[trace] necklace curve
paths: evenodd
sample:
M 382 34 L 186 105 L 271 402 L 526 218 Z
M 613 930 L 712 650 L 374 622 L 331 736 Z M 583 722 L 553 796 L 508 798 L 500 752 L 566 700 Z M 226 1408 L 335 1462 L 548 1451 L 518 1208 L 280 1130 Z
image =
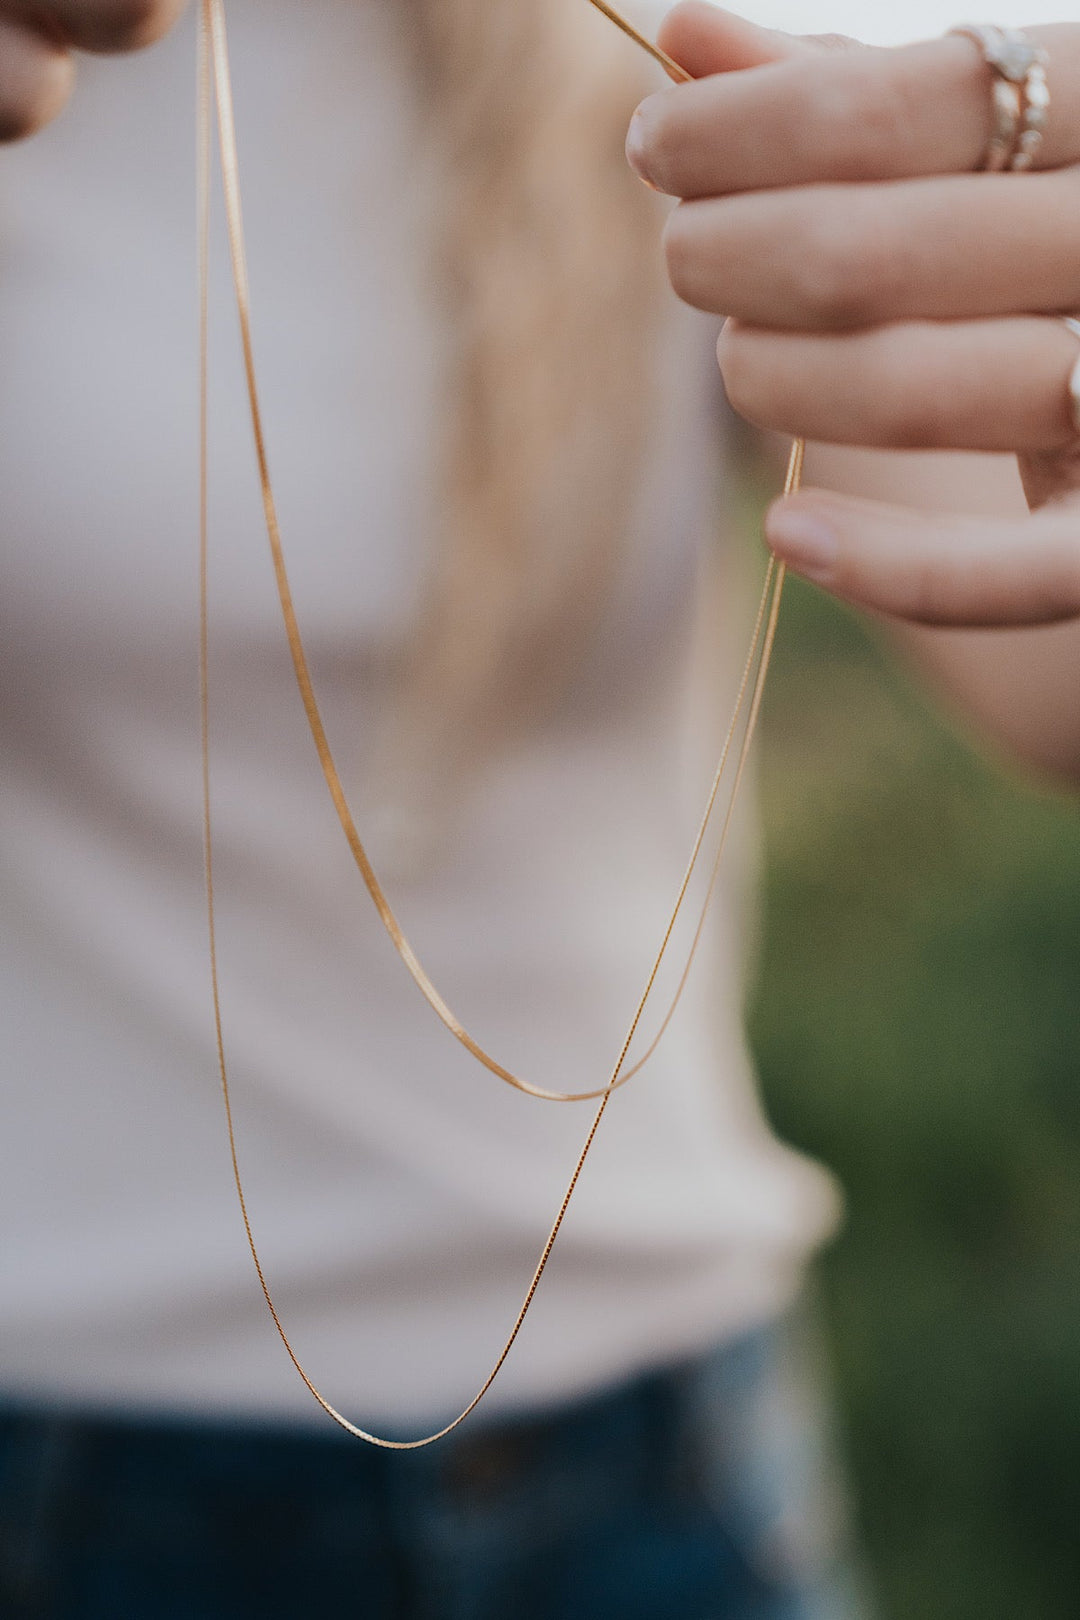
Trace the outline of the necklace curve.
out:
M 613 1094 L 648 1063 L 670 1025 L 687 982 L 704 929 L 757 722 L 774 643 L 785 574 L 785 565 L 770 556 L 732 715 L 684 876 L 658 951 L 606 1085 L 579 1093 L 558 1093 L 525 1081 L 492 1057 L 464 1028 L 426 973 L 399 924 L 375 872 L 354 822 L 323 724 L 292 600 L 270 474 L 256 378 L 224 0 L 200 0 L 197 73 L 199 354 L 199 646 L 203 819 L 209 959 L 215 1041 L 233 1176 L 248 1245 L 265 1302 L 289 1359 L 314 1400 L 334 1422 L 354 1437 L 387 1450 L 415 1450 L 447 1436 L 469 1417 L 486 1395 L 513 1347 L 536 1293 L 595 1137 Z M 234 292 L 240 328 L 247 393 L 267 533 L 283 620 L 297 684 L 322 771 L 349 848 L 384 928 L 418 988 L 449 1032 L 482 1066 L 515 1089 L 542 1100 L 565 1102 L 597 1101 L 593 1118 L 513 1325 L 486 1379 L 459 1415 L 436 1432 L 411 1440 L 380 1437 L 351 1422 L 321 1393 L 298 1358 L 274 1302 L 253 1233 L 241 1176 L 226 1058 L 217 953 L 210 779 L 208 610 L 208 333 L 211 160 L 215 110 Z M 734 776 L 701 909 L 682 974 L 655 1036 L 641 1058 L 628 1067 L 626 1061 L 683 908 L 731 758 L 735 758 Z M 603 0 L 589 1 L 681 83 L 692 77 Z M 783 493 L 793 493 L 801 483 L 804 443 L 797 439 L 792 446 Z M 740 746 L 733 756 L 734 741 L 745 709 L 746 715 Z

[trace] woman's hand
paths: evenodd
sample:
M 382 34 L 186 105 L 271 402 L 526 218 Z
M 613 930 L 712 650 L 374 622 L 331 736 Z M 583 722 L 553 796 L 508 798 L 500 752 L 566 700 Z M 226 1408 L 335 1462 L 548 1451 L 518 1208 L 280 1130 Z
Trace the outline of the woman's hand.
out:
M 793 568 L 848 599 L 919 622 L 959 625 L 1033 624 L 1080 615 L 1080 441 L 1071 414 L 1068 384 L 1080 343 L 1054 315 L 1080 308 L 1080 127 L 1080 27 L 1065 25 L 1031 31 L 1049 53 L 1050 119 L 1036 174 L 975 174 L 991 133 L 991 79 L 978 46 L 964 36 L 891 50 L 779 35 L 692 0 L 668 16 L 661 43 L 697 80 L 649 98 L 635 116 L 627 143 L 631 163 L 652 185 L 684 200 L 670 218 L 666 239 L 669 273 L 678 294 L 701 308 L 729 315 L 718 350 L 732 404 L 754 423 L 789 434 L 844 445 L 1018 452 L 1033 517 L 964 519 L 809 492 L 772 507 L 765 532 L 771 545 Z
M 57 115 L 70 96 L 75 74 L 73 52 L 77 49 L 99 52 L 128 51 L 150 43 L 166 32 L 183 8 L 185 0 L 0 0 L 0 140 L 11 141 L 34 133 Z

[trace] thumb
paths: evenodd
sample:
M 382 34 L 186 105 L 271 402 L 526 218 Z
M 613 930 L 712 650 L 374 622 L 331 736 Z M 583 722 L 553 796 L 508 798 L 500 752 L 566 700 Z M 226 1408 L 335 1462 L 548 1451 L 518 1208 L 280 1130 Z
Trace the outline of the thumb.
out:
M 700 0 L 682 0 L 664 19 L 657 38 L 661 48 L 695 78 L 783 61 L 831 46 L 847 46 L 854 42 L 836 36 L 805 38 L 759 26 L 735 14 Z
M 846 601 L 909 621 L 942 626 L 995 627 L 1046 624 L 1080 615 L 1080 500 L 1055 501 L 1028 518 L 992 519 L 925 513 L 864 500 L 809 491 L 774 503 L 767 516 L 765 534 L 776 556 L 800 574 Z

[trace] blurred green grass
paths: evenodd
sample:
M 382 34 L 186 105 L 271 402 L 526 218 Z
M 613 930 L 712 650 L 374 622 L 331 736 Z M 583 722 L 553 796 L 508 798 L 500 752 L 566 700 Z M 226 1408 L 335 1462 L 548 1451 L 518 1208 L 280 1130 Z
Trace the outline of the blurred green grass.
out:
M 989 764 L 958 738 L 854 618 L 799 582 L 789 586 L 762 725 L 761 774 L 767 845 L 765 948 L 749 1016 L 768 1109 L 780 1133 L 836 1170 L 849 1196 L 846 1228 L 822 1264 L 828 1323 L 863 1534 L 886 1620 L 1073 1620 L 1080 1615 L 1080 807 Z

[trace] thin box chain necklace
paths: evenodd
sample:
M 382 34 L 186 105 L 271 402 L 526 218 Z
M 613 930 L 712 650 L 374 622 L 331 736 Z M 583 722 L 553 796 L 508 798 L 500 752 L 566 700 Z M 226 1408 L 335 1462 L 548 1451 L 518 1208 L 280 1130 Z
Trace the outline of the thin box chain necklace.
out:
M 248 1245 L 267 1307 L 290 1360 L 315 1401 L 331 1419 L 352 1436 L 389 1450 L 417 1450 L 451 1433 L 476 1409 L 505 1363 L 533 1301 L 595 1137 L 614 1092 L 642 1069 L 659 1046 L 682 996 L 701 939 L 757 723 L 776 632 L 786 567 L 770 557 L 730 722 L 685 873 L 644 988 L 605 1086 L 580 1093 L 560 1093 L 527 1082 L 498 1061 L 469 1034 L 428 976 L 399 925 L 356 828 L 322 720 L 293 603 L 270 476 L 255 367 L 233 101 L 223 0 L 201 0 L 198 51 L 199 514 L 200 674 L 201 743 L 208 936 L 214 1030 L 233 1175 Z M 208 337 L 211 158 L 215 109 L 233 284 L 241 337 L 247 393 L 266 527 L 281 610 L 295 677 L 322 772 L 350 851 L 386 932 L 416 985 L 448 1031 L 487 1070 L 519 1091 L 549 1102 L 596 1101 L 598 1105 L 520 1307 L 497 1359 L 475 1395 L 454 1419 L 435 1432 L 411 1441 L 379 1437 L 348 1420 L 319 1390 L 299 1360 L 275 1305 L 254 1237 L 241 1176 L 226 1057 L 216 939 L 209 726 L 208 479 Z M 641 1059 L 628 1067 L 627 1058 L 669 948 L 732 758 L 734 775 L 701 910 L 683 971 L 659 1029 Z M 680 82 L 691 76 L 602 0 L 590 1 Z M 793 444 L 783 492 L 792 493 L 801 483 L 804 447 L 799 439 Z M 745 710 L 745 724 L 737 753 L 732 748 Z

